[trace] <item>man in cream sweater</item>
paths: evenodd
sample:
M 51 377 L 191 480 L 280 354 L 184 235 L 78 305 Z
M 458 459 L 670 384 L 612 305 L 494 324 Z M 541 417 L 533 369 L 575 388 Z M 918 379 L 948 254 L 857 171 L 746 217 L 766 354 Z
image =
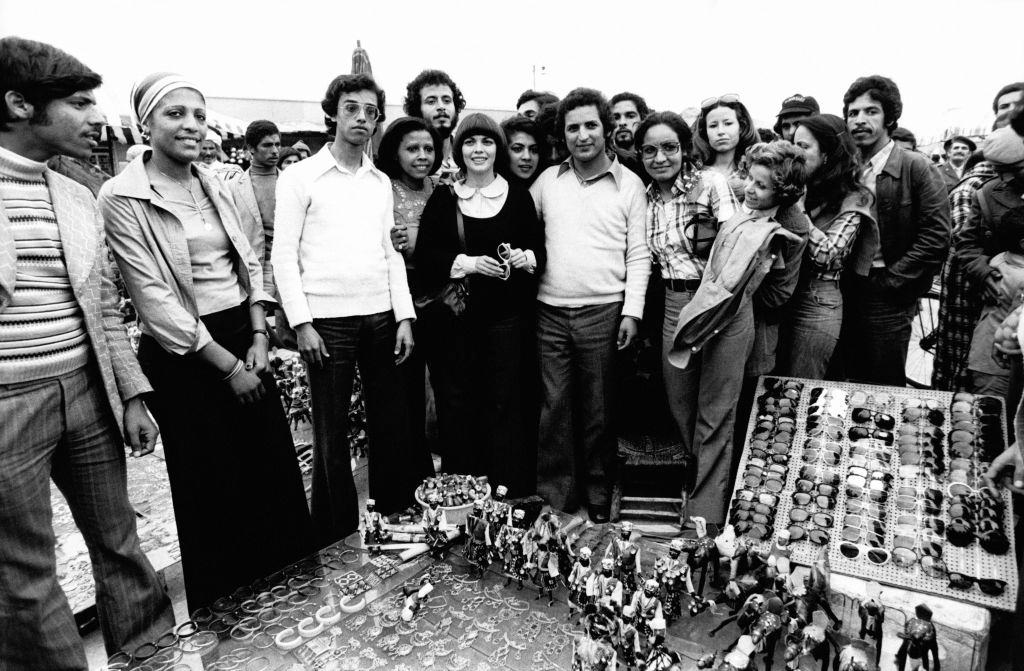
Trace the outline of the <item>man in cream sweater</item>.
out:
M 557 132 L 564 137 L 571 158 L 546 170 L 530 189 L 544 223 L 548 264 L 539 282 L 538 335 L 543 395 L 540 418 L 538 456 L 538 492 L 554 508 L 574 512 L 585 504 L 594 523 L 608 521 L 609 473 L 614 466 L 616 439 L 612 426 L 614 353 L 633 342 L 642 313 L 651 263 L 645 235 L 646 196 L 641 180 L 606 153 L 606 142 L 614 127 L 609 104 L 597 90 L 575 89 L 559 104 L 556 120 Z
M 370 442 L 369 493 L 381 513 L 391 514 L 413 503 L 412 492 L 422 478 L 433 472 L 429 454 L 413 454 L 404 393 L 397 367 L 409 357 L 413 346 L 411 323 L 415 316 L 402 256 L 394 250 L 389 237 L 394 224 L 392 190 L 389 178 L 375 168 L 362 149 L 383 117 L 384 93 L 367 75 L 341 75 L 332 81 L 321 104 L 335 139 L 319 152 L 279 175 L 276 193 L 275 236 L 271 259 L 283 309 L 296 332 L 299 349 L 309 368 L 315 437 L 311 512 L 321 543 L 329 545 L 357 529 L 359 516 L 348 441 L 348 413 L 356 361 L 364 384 Z

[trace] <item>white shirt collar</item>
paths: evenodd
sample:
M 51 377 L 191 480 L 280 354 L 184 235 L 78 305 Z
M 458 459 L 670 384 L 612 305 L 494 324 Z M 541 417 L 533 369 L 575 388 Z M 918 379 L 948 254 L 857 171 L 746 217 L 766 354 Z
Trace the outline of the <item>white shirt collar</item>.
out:
M 469 200 L 478 194 L 484 198 L 489 199 L 494 199 L 502 197 L 506 195 L 508 190 L 508 183 L 502 176 L 497 175 L 491 183 L 481 188 L 476 188 L 468 186 L 464 180 L 455 183 L 454 188 L 456 195 L 463 200 Z
M 872 173 L 876 176 L 881 172 L 889 158 L 895 146 L 894 140 L 890 140 L 885 146 L 868 160 L 868 164 Z

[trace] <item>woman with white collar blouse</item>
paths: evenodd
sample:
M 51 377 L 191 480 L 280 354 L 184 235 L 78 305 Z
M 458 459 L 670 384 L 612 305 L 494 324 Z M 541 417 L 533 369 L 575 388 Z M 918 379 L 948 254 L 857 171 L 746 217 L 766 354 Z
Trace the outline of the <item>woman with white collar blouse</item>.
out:
M 499 175 L 508 159 L 504 135 L 497 123 L 479 112 L 463 119 L 455 135 L 453 156 L 465 177 L 450 188 L 437 188 L 428 201 L 421 218 L 415 261 L 422 283 L 436 293 L 452 279 L 467 278 L 469 291 L 464 314 L 452 321 L 450 371 L 446 377 L 454 407 L 458 409 L 455 443 L 444 448 L 443 471 L 488 476 L 492 485 L 506 484 L 512 497 L 532 493 L 535 483 L 535 448 L 527 415 L 534 410 L 523 403 L 534 383 L 530 373 L 533 354 L 529 336 L 538 278 L 545 261 L 543 230 L 528 190 L 517 184 L 511 184 Z M 460 241 L 458 218 L 462 218 L 465 242 Z

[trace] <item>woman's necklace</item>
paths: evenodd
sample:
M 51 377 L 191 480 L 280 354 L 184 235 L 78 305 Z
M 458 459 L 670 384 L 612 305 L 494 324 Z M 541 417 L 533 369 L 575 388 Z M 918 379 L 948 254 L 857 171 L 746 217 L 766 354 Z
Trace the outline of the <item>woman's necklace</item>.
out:
M 208 232 L 213 230 L 212 224 L 206 219 L 201 206 L 193 191 L 193 186 L 195 179 L 190 170 L 189 175 L 189 181 L 187 186 L 178 180 L 172 177 L 161 169 L 157 168 L 162 175 L 188 193 L 193 204 L 203 223 L 204 230 Z

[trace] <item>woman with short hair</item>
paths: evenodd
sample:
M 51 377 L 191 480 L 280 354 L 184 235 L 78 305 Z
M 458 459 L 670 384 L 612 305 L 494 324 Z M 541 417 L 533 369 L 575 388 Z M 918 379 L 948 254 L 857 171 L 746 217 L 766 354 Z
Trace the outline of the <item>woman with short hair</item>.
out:
M 449 188 L 435 189 L 423 212 L 414 260 L 425 287 L 437 294 L 449 281 L 463 279 L 469 285 L 463 315 L 456 317 L 449 348 L 456 354 L 446 375 L 457 412 L 455 421 L 460 430 L 459 439 L 448 445 L 443 460 L 444 471 L 488 476 L 492 484 L 507 484 L 510 497 L 533 493 L 536 482 L 535 449 L 530 444 L 523 399 L 529 379 L 530 335 L 529 320 L 536 299 L 537 279 L 545 264 L 544 235 L 532 198 L 526 188 L 501 176 L 508 159 L 504 133 L 490 117 L 476 112 L 463 119 L 455 135 L 452 154 L 464 177 Z

